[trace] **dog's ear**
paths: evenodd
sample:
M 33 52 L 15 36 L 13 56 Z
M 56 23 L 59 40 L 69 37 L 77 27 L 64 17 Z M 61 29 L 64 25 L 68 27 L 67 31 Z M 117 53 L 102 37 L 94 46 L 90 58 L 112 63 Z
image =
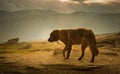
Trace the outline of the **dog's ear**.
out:
M 58 30 L 54 30 L 53 33 L 55 37 L 59 37 L 59 35 L 60 31 Z
M 58 30 L 54 30 L 53 33 L 55 34 L 59 34 L 60 30 L 56 29 Z
M 68 30 L 61 30 L 60 35 L 60 39 L 64 41 L 68 40 L 67 31 Z

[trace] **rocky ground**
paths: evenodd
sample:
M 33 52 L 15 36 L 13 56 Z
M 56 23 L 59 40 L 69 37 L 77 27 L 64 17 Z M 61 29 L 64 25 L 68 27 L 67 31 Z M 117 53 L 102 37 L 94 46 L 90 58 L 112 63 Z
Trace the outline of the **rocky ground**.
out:
M 8 44 L 0 44 L 0 74 L 120 74 L 120 34 L 118 33 L 110 33 L 112 34 L 107 34 L 97 35 L 97 46 L 100 52 L 98 56 L 95 58 L 95 62 L 93 63 L 91 63 L 89 62 L 91 58 L 91 53 L 89 50 L 89 46 L 86 50 L 84 58 L 80 61 L 77 60 L 81 53 L 80 49 L 80 45 L 77 45 L 73 46 L 73 49 L 71 53 L 70 59 L 68 60 L 63 59 L 62 52 L 63 47 L 64 49 L 64 45 L 60 42 L 61 43 L 55 42 L 56 43 L 42 42 L 22 42 L 10 45 Z

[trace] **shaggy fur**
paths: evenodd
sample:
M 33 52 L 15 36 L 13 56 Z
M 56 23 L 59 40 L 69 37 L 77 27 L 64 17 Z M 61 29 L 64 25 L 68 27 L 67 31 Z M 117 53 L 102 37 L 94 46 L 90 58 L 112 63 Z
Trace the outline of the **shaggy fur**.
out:
M 65 47 L 63 51 L 63 55 L 65 59 L 69 59 L 69 58 L 71 51 L 72 45 L 77 44 L 81 44 L 81 49 L 82 53 L 80 57 L 77 59 L 80 60 L 83 58 L 85 49 L 88 45 L 89 46 L 92 53 L 92 57 L 91 62 L 94 62 L 94 57 L 98 55 L 99 52 L 96 46 L 96 42 L 95 35 L 92 31 L 93 30 L 88 29 L 80 28 L 78 29 L 67 29 L 59 30 L 55 30 L 51 32 L 50 37 L 48 40 L 50 42 L 58 41 L 58 40 L 62 41 L 65 45 Z M 65 54 L 67 51 L 67 57 Z

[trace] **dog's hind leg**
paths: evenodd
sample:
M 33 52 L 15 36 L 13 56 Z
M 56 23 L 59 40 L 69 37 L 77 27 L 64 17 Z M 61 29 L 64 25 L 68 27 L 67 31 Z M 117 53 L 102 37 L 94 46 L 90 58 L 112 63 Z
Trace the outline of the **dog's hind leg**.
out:
M 86 42 L 85 37 L 82 41 L 81 49 L 82 53 L 80 57 L 77 59 L 80 60 L 83 58 L 85 49 L 86 49 L 87 45 L 87 40 Z

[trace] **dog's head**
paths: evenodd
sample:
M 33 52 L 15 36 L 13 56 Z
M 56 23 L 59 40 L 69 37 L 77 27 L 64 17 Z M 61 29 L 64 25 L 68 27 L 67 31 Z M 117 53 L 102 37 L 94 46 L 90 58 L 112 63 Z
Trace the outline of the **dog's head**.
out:
M 57 30 L 55 30 L 51 32 L 50 35 L 49 39 L 47 40 L 50 42 L 58 41 L 59 39 L 59 32 L 61 31 Z

